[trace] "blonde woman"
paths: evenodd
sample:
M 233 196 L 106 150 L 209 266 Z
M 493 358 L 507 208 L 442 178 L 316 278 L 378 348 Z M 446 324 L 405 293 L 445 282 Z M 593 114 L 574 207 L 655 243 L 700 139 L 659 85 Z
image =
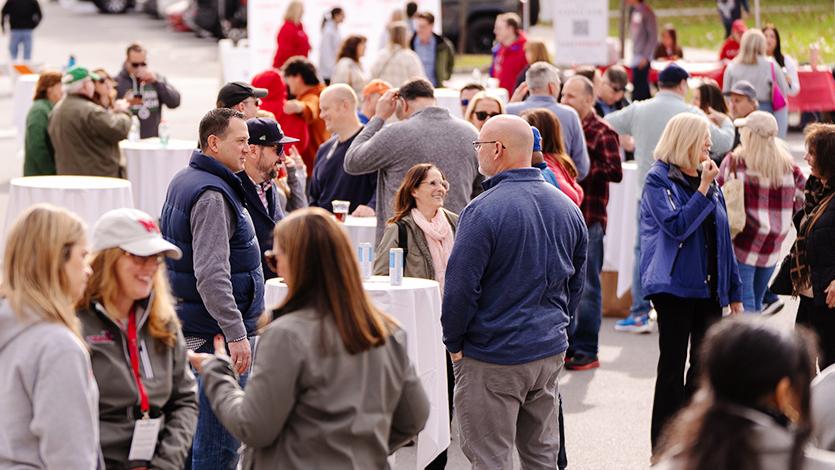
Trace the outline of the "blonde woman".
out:
M 730 305 L 732 313 L 740 313 L 743 308 L 741 283 L 733 250 L 724 199 L 720 189 L 713 181 L 720 170 L 709 157 L 711 142 L 707 118 L 691 113 L 681 113 L 669 121 L 654 152 L 655 160 L 648 173 L 641 202 L 640 230 L 642 253 L 640 265 L 642 289 L 647 299 L 651 300 L 657 312 L 660 350 L 651 423 L 651 442 L 654 450 L 666 422 L 690 399 L 697 387 L 699 372 L 698 354 L 689 355 L 690 368 L 685 375 L 685 367 L 688 361 L 688 343 L 692 352 L 697 351 L 706 331 L 711 324 L 721 319 L 723 307 Z
M 0 468 L 87 470 L 104 467 L 99 456 L 98 391 L 92 372 L 89 355 L 81 337 L 74 305 L 83 294 L 91 271 L 86 259 L 88 253 L 84 223 L 68 211 L 49 205 L 36 205 L 22 214 L 7 234 L 3 265 L 2 296 L 0 300 L 0 414 L 3 423 L 0 444 Z
M 749 29 L 743 34 L 739 53 L 733 61 L 725 68 L 723 83 L 723 93 L 729 93 L 735 83 L 742 80 L 750 82 L 756 91 L 759 104 L 759 110 L 768 112 L 774 115 L 778 122 L 787 118 L 788 107 L 784 104 L 788 97 L 789 89 L 783 68 L 772 59 L 766 56 L 767 44 L 764 34 L 758 29 Z M 775 87 L 783 97 L 784 102 L 782 107 L 775 107 L 773 96 Z M 785 138 L 785 132 L 779 135 L 779 138 Z
M 188 365 L 185 343 L 174 308 L 162 262 L 165 256 L 179 258 L 182 253 L 177 247 L 163 239 L 152 217 L 135 209 L 116 209 L 103 214 L 94 228 L 92 267 L 94 273 L 78 306 L 78 313 L 84 337 L 90 350 L 93 372 L 100 388 L 99 408 L 101 440 L 101 448 L 107 468 L 183 468 L 197 421 L 198 409 L 195 379 Z M 129 456 L 136 423 L 146 416 L 151 419 L 162 419 L 155 448 L 145 455 Z
M 498 99 L 489 95 L 485 92 L 479 92 L 471 99 L 465 112 L 464 119 L 472 124 L 480 131 L 484 124 L 490 118 L 506 112 L 504 104 Z
M 290 57 L 299 56 L 307 57 L 311 49 L 311 46 L 307 35 L 303 28 L 302 19 L 304 12 L 304 5 L 302 1 L 294 0 L 289 3 L 286 11 L 283 24 L 277 36 L 277 47 L 273 63 L 273 67 L 277 69 L 282 68 L 284 64 Z
M 416 53 L 408 47 L 408 25 L 401 21 L 389 24 L 389 33 L 390 37 L 388 47 L 381 51 L 371 69 L 371 78 L 384 80 L 397 87 L 414 78 L 426 78 L 422 63 Z
M 761 111 L 755 111 L 745 118 L 736 120 L 735 125 L 739 127 L 741 145 L 722 163 L 717 180 L 720 185 L 734 177 L 743 181 L 746 222 L 743 230 L 734 238 L 733 243 L 742 282 L 742 299 L 746 312 L 760 312 L 763 307 L 763 299 L 770 279 L 780 255 L 782 244 L 790 228 L 793 214 L 803 207 L 806 179 L 782 142 L 777 139 L 778 129 L 777 121 L 771 114 Z

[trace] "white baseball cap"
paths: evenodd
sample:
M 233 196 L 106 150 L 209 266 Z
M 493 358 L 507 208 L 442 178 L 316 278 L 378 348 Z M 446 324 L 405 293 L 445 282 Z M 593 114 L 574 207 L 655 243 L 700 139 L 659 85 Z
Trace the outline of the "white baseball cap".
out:
M 136 256 L 150 256 L 158 254 L 163 254 L 178 261 L 183 255 L 180 249 L 162 237 L 159 227 L 151 216 L 136 209 L 123 208 L 109 211 L 100 217 L 93 228 L 93 252 L 118 247 Z
M 744 127 L 748 128 L 755 133 L 764 138 L 773 137 L 778 135 L 778 125 L 775 117 L 770 113 L 762 111 L 754 111 L 744 118 L 739 118 L 734 121 L 734 125 L 737 127 Z

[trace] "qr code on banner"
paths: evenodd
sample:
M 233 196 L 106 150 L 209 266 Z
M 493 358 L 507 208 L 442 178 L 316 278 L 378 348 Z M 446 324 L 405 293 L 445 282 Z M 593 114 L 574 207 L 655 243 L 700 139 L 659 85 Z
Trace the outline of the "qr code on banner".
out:
M 573 35 L 576 36 L 589 36 L 589 22 L 586 18 L 582 20 L 574 20 L 572 25 Z

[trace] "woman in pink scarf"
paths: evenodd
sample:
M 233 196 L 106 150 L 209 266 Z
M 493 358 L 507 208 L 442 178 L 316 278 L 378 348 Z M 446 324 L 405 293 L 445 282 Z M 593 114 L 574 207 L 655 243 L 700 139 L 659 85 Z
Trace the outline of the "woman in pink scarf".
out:
M 448 189 L 446 178 L 436 166 L 426 163 L 413 166 L 407 173 L 393 200 L 393 216 L 389 221 L 376 252 L 375 275 L 388 275 L 389 249 L 398 247 L 404 249 L 404 276 L 438 280 L 443 295 L 445 270 L 452 248 L 459 216 L 443 208 Z M 454 384 L 454 377 L 449 357 L 445 354 L 447 358 L 448 393 L 451 418 Z M 427 468 L 444 468 L 447 460 L 447 452 L 443 451 Z

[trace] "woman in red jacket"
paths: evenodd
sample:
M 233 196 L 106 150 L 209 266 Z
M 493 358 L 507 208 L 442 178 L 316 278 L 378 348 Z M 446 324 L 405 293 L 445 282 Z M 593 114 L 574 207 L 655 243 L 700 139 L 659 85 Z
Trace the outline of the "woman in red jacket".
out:
M 302 1 L 294 0 L 288 5 L 284 19 L 285 21 L 278 33 L 277 40 L 277 48 L 272 67 L 281 68 L 288 58 L 295 56 L 302 56 L 307 57 L 311 48 L 308 37 L 304 30 L 301 20 L 304 12 L 304 7 Z

